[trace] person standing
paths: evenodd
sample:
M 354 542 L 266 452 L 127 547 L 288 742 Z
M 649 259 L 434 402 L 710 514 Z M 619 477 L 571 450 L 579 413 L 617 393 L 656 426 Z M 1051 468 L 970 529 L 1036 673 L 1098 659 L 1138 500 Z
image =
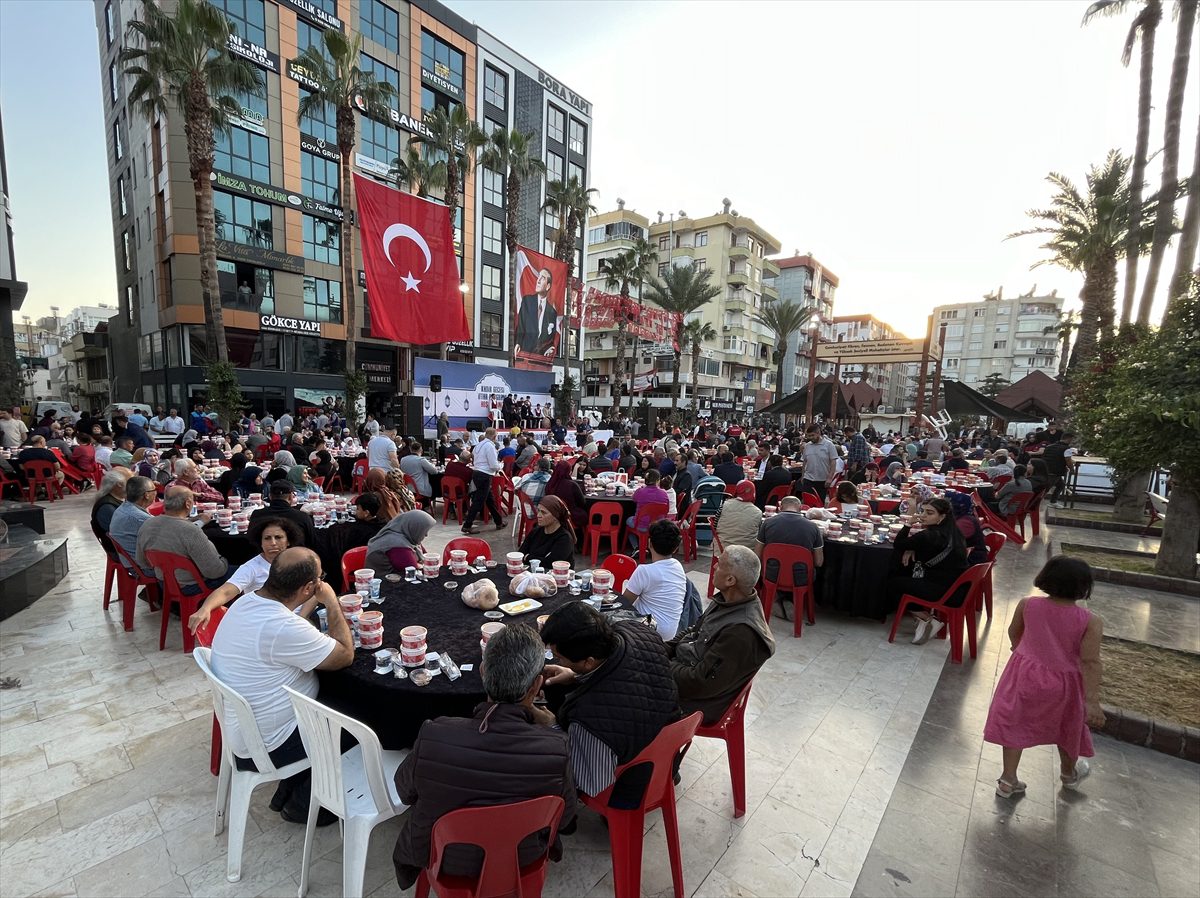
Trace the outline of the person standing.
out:
M 835 446 L 823 433 L 820 426 L 814 425 L 806 430 L 807 441 L 802 448 L 802 454 L 804 465 L 801 483 L 801 491 L 816 495 L 824 505 L 829 486 L 835 477 L 838 454 Z
M 395 439 L 396 431 L 394 424 L 387 424 L 379 434 L 371 438 L 367 446 L 368 468 L 389 471 L 398 468 L 398 453 Z
M 9 410 L 0 408 L 0 447 L 12 449 L 21 446 L 28 436 L 28 428 L 22 419 L 13 416 Z
M 502 465 L 498 459 L 495 441 L 496 431 L 494 427 L 490 427 L 485 430 L 483 439 L 474 447 L 472 469 L 472 501 L 462 528 L 462 532 L 469 535 L 473 533 L 472 526 L 476 518 L 482 511 L 485 505 L 494 517 L 496 530 L 503 530 L 506 525 L 492 492 L 492 478 L 502 470 Z

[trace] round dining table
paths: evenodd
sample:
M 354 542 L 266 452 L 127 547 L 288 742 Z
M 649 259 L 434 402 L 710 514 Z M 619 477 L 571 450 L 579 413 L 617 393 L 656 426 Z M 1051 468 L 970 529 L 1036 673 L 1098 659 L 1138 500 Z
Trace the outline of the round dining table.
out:
M 464 586 L 485 578 L 497 584 L 501 604 L 518 599 L 508 593 L 510 579 L 502 562 L 495 568 L 454 576 L 445 565 L 437 578 L 417 583 L 383 581 L 381 592 L 382 604 L 363 609 L 382 611 L 384 624 L 383 647 L 399 649 L 401 629 L 415 624 L 426 628 L 428 652 L 447 653 L 458 666 L 471 665 L 453 682 L 443 673 L 433 676 L 426 686 L 416 686 L 411 679 L 397 679 L 392 673 L 376 674 L 374 649 L 357 649 L 352 666 L 336 671 L 319 671 L 321 702 L 367 724 L 378 736 L 384 749 L 411 748 L 423 722 L 440 716 L 469 717 L 486 696 L 481 677 L 481 626 L 489 621 L 482 611 L 465 606 L 461 597 Z M 525 624 L 537 628 L 537 618 L 579 598 L 563 588 L 554 595 L 540 599 L 541 607 L 502 620 L 506 625 Z
M 826 538 L 824 545 L 824 563 L 817 571 L 815 583 L 816 598 L 819 605 L 832 608 L 845 614 L 882 620 L 894 610 L 886 596 L 886 583 L 892 568 L 893 543 L 887 541 L 876 543 L 852 542 Z
M 316 545 L 308 547 L 317 553 L 329 583 L 337 590 L 348 588 L 342 581 L 341 560 L 344 553 L 350 549 L 365 545 L 363 541 L 352 539 L 353 535 L 360 530 L 350 522 L 340 522 L 315 530 Z M 245 532 L 233 534 L 222 528 L 214 520 L 203 526 L 202 531 L 224 559 L 238 567 L 259 554 L 259 549 L 251 544 Z

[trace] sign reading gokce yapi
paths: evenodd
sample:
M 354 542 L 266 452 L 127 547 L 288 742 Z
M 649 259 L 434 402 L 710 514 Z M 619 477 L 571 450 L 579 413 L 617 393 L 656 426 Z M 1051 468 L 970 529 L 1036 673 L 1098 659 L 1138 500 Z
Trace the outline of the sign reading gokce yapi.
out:
M 623 309 L 628 322 L 627 329 L 630 334 L 655 343 L 670 343 L 673 349 L 677 349 L 675 340 L 681 316 L 633 299 L 625 300 L 619 295 L 605 293 L 589 287 L 584 297 L 584 325 L 587 330 L 614 330 L 617 326 L 617 313 Z

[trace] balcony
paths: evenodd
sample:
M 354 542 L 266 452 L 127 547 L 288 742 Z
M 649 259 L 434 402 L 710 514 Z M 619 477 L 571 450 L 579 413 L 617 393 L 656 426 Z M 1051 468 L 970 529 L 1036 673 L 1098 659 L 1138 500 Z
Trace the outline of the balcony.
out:
M 221 290 L 221 304 L 223 308 L 265 314 L 273 314 L 274 310 L 273 297 L 264 294 L 237 290 Z
M 734 244 L 729 247 L 729 256 L 733 259 L 746 259 L 751 256 L 751 252 L 748 246 L 738 244 Z
M 780 297 L 778 290 L 774 287 L 764 283 L 762 286 L 762 295 L 764 300 L 773 301 L 778 301 Z
M 743 287 L 749 285 L 749 275 L 744 269 L 740 272 L 736 271 L 726 276 L 726 283 L 731 286 L 738 287 Z
M 769 259 L 764 258 L 762 261 L 763 271 L 763 278 L 780 276 L 780 269 L 777 263 Z

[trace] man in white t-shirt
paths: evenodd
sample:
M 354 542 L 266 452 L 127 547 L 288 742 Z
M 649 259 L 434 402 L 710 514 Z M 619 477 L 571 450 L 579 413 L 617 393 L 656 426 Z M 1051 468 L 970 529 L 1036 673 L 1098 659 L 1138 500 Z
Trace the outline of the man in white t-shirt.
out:
M 398 454 L 395 438 L 397 429 L 392 425 L 387 425 L 380 434 L 372 438 L 367 445 L 368 465 L 370 469 L 381 469 L 388 471 L 398 468 Z
M 272 564 L 266 583 L 257 591 L 242 596 L 227 613 L 215 635 L 212 647 L 212 673 L 248 701 L 272 762 L 280 767 L 306 757 L 292 706 L 284 685 L 315 698 L 319 689 L 315 670 L 336 670 L 349 666 L 354 660 L 353 639 L 333 589 L 323 581 L 320 560 L 313 550 L 292 547 L 281 552 Z M 281 782 L 270 804 L 287 822 L 306 823 L 309 803 L 310 771 L 305 771 Z M 222 722 L 223 737 L 234 753 L 239 770 L 256 770 L 235 714 L 229 708 Z M 328 635 L 315 628 L 306 618 L 319 602 L 327 609 Z M 323 811 L 317 825 L 329 824 L 338 818 Z
M 658 632 L 664 641 L 675 638 L 687 590 L 687 579 L 682 565 L 674 556 L 681 543 L 681 533 L 676 523 L 665 518 L 651 524 L 648 535 L 652 563 L 639 565 L 626 582 L 623 594 L 626 599 L 632 602 L 637 612 L 653 615 Z

